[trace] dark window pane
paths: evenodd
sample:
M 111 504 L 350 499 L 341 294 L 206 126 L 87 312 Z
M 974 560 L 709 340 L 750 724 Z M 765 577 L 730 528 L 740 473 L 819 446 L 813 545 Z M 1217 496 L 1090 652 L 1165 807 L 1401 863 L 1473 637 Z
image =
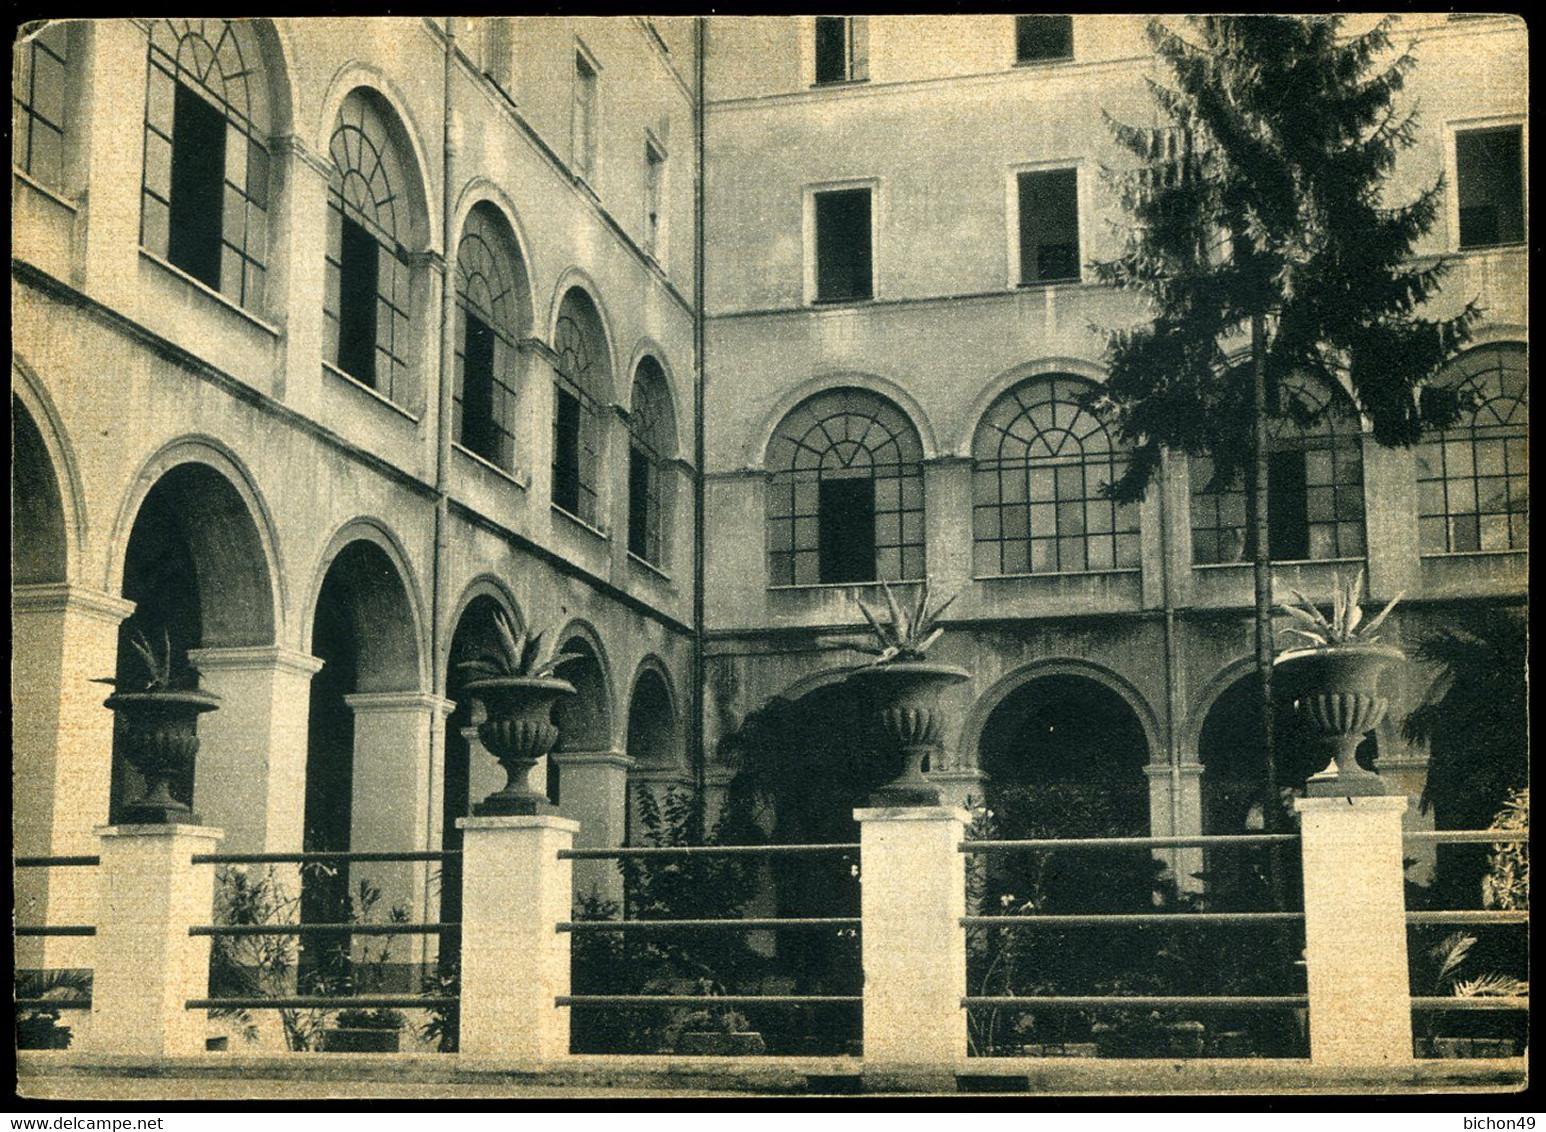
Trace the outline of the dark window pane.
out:
M 855 189 L 816 194 L 817 300 L 832 301 L 870 298 L 872 294 L 871 204 L 870 189 Z
M 824 479 L 820 484 L 819 521 L 819 580 L 824 583 L 870 581 L 876 579 L 874 481 L 868 478 Z
M 1072 58 L 1072 19 L 1068 16 L 1016 16 L 1016 61 L 1021 62 Z
M 1459 132 L 1456 136 L 1456 153 L 1461 247 L 1474 247 L 1524 241 L 1524 223 L 1521 131 L 1519 127 L 1502 128 Z
M 1080 277 L 1077 184 L 1077 172 L 1072 168 L 1023 173 L 1019 177 L 1019 197 L 1022 283 L 1075 279 Z
M 375 360 L 377 329 L 377 298 L 379 274 L 378 244 L 364 227 L 345 216 L 342 221 L 340 280 L 338 367 L 359 381 L 374 388 L 376 383 Z
M 817 17 L 815 31 L 816 83 L 845 81 L 849 78 L 847 33 L 849 21 L 847 17 Z
M 580 441 L 581 407 L 578 397 L 560 387 L 557 391 L 552 497 L 555 504 L 574 515 L 579 512 L 580 481 Z
M 168 257 L 172 263 L 216 290 L 220 285 L 220 257 L 226 124 L 221 112 L 181 83 L 177 85 L 175 99 Z
M 1295 560 L 1309 558 L 1309 526 L 1308 522 L 1305 460 L 1303 452 L 1272 452 L 1269 458 L 1268 512 L 1270 557 L 1275 560 Z
M 473 315 L 467 313 L 464 353 L 463 427 L 462 442 L 467 448 L 488 460 L 499 462 L 499 435 L 494 413 L 494 333 L 487 323 Z
M 628 524 L 628 548 L 631 553 L 645 559 L 650 559 L 649 534 L 649 511 L 651 466 L 647 454 L 636 447 L 630 447 L 628 474 L 629 507 Z

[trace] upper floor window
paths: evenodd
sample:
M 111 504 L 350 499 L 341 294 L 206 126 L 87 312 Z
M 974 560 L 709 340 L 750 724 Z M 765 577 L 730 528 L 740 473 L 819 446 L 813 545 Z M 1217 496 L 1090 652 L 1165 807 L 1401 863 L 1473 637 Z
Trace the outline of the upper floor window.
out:
M 973 498 L 974 572 L 977 577 L 1135 568 L 1139 566 L 1139 525 L 1137 504 L 1117 505 L 1101 493 L 1125 471 L 1127 458 L 1099 419 L 1081 408 L 1077 399 L 1088 383 L 1066 375 L 1033 378 L 1016 386 L 995 401 L 979 425 L 973 443 Z
M 1459 231 L 1459 245 L 1462 249 L 1521 243 L 1525 238 L 1525 220 L 1521 126 L 1512 126 L 1458 131 L 1455 136 Z
M 667 463 L 676 448 L 675 417 L 664 371 L 653 357 L 644 357 L 636 370 L 629 413 L 628 514 L 628 549 L 631 554 L 653 565 L 661 566 L 665 555 L 665 530 L 670 496 Z
M 401 401 L 406 396 L 411 330 L 412 284 L 407 246 L 412 224 L 408 174 L 386 110 L 375 95 L 362 89 L 350 93 L 341 106 L 329 147 L 333 168 L 329 178 L 324 358 L 336 368 L 392 400 Z
M 645 248 L 659 258 L 663 223 L 664 185 L 666 166 L 666 153 L 651 139 L 647 139 L 645 145 L 644 185 L 645 221 Z
M 1072 17 L 1051 15 L 1021 15 L 1015 17 L 1015 34 L 1016 62 L 1020 64 L 1034 62 L 1071 59 L 1073 55 L 1073 38 Z
M 151 23 L 145 118 L 141 230 L 141 246 L 250 310 L 260 305 L 265 276 L 269 195 L 268 108 L 260 48 L 250 22 L 217 20 L 158 20 Z
M 1470 350 L 1451 363 L 1438 380 L 1475 398 L 1476 410 L 1449 429 L 1431 434 L 1417 448 L 1419 503 L 1419 545 L 1422 553 L 1435 554 L 1528 548 L 1528 376 L 1526 348 L 1516 344 L 1496 344 Z
M 575 54 L 574 99 L 574 167 L 579 175 L 588 179 L 594 179 L 596 157 L 598 102 L 598 69 L 582 50 Z
M 1080 280 L 1081 272 L 1077 170 L 1073 168 L 1020 172 L 1017 177 L 1020 267 L 1021 285 Z
M 872 240 L 872 191 L 868 186 L 812 193 L 814 216 L 815 298 L 817 302 L 846 301 L 872 298 L 874 294 Z
M 1344 396 L 1299 375 L 1282 381 L 1280 396 L 1283 406 L 1269 424 L 1268 549 L 1273 561 L 1320 560 L 1361 557 L 1365 554 L 1364 497 L 1360 420 Z M 1246 495 L 1241 474 L 1223 480 L 1209 457 L 1193 457 L 1190 464 L 1193 562 L 1199 564 L 1247 561 Z
M 551 497 L 555 506 L 593 526 L 598 523 L 598 479 L 601 444 L 601 415 L 611 382 L 605 333 L 595 304 L 585 292 L 575 287 L 564 296 L 556 326 L 554 350 L 557 355 Z
M 818 394 L 793 409 L 778 426 L 768 448 L 767 521 L 770 583 L 774 586 L 917 579 L 924 576 L 922 448 L 916 429 L 901 410 L 875 393 L 845 387 Z
M 469 212 L 457 254 L 457 317 L 453 418 L 453 435 L 462 446 L 508 471 L 513 468 L 520 342 L 526 333 L 524 325 L 529 298 L 527 277 L 507 222 L 493 205 L 482 201 Z
M 13 55 L 13 166 L 54 192 L 64 190 L 65 147 L 68 125 L 67 99 L 71 65 L 68 24 L 62 21 L 47 24 L 15 47 Z
M 507 16 L 488 16 L 483 18 L 483 71 L 505 94 L 513 96 L 514 60 L 514 19 Z
M 838 16 L 817 16 L 814 22 L 815 83 L 820 84 L 866 80 L 868 76 L 868 17 Z

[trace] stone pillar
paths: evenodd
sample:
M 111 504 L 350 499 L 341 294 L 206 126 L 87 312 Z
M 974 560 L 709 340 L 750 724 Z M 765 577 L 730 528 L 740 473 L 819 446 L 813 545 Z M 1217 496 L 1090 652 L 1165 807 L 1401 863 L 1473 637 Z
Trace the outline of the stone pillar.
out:
M 273 206 L 269 216 L 270 231 L 277 234 L 266 283 L 264 309 L 273 320 L 284 325 L 284 365 L 277 367 L 276 393 L 291 407 L 311 415 L 318 413 L 324 353 L 325 322 L 322 297 L 325 293 L 325 253 L 328 229 L 327 190 L 331 158 L 315 152 L 306 141 L 293 135 L 274 140 L 271 168 Z
M 138 265 L 143 160 L 144 100 L 148 62 L 146 34 L 133 20 L 94 21 L 82 89 L 82 120 L 70 123 L 72 133 L 79 129 L 85 141 L 88 187 L 83 211 L 86 236 L 83 263 L 86 291 L 113 308 L 133 307 Z
M 1203 833 L 1200 780 L 1204 770 L 1200 762 L 1184 762 L 1177 765 L 1168 763 L 1147 765 L 1143 770 L 1149 781 L 1150 801 L 1150 833 L 1156 837 L 1196 836 Z M 1196 876 L 1204 869 L 1204 851 L 1198 847 L 1156 850 L 1154 856 L 1163 861 L 1172 872 L 1181 891 L 1200 892 L 1203 884 Z
M 1306 947 L 1312 1063 L 1335 1065 L 1395 1065 L 1410 1061 L 1413 1055 L 1402 858 L 1402 816 L 1409 802 L 1401 796 L 1307 797 L 1294 802 L 1301 819 Z
M 1403 830 L 1407 833 L 1432 831 L 1435 827 L 1435 814 L 1431 808 L 1426 812 L 1421 811 L 1420 802 L 1427 776 L 1428 757 L 1409 748 L 1406 753 L 1382 753 L 1376 766 L 1381 778 L 1387 781 L 1391 795 L 1406 795 L 1409 805 L 1403 817 Z M 1413 861 L 1406 874 L 1408 880 L 1425 885 L 1432 883 L 1436 866 L 1437 846 L 1430 842 L 1404 846 L 1404 858 Z M 1388 736 L 1382 733 L 1380 737 L 1383 744 Z
M 557 1059 L 569 1054 L 569 1010 L 555 1005 L 555 997 L 570 992 L 570 937 L 557 931 L 556 924 L 571 918 L 572 862 L 558 859 L 558 851 L 571 847 L 580 823 L 564 817 L 536 815 L 471 817 L 457 821 L 463 832 L 463 885 L 460 1050 L 463 1056 L 541 1059 Z
M 624 845 L 627 831 L 628 774 L 637 761 L 619 751 L 599 752 L 554 752 L 550 757 L 560 769 L 559 811 L 562 815 L 579 823 L 575 844 L 582 848 L 614 848 Z M 574 888 L 577 899 L 593 893 L 601 899 L 621 903 L 623 893 L 622 876 L 614 860 L 574 862 Z
M 17 856 L 90 855 L 98 849 L 93 827 L 109 818 L 113 714 L 102 705 L 111 689 L 90 680 L 115 673 L 118 625 L 134 610 L 133 602 L 64 583 L 13 587 L 12 651 L 13 837 Z M 98 885 L 89 868 L 23 869 L 16 872 L 15 915 L 22 924 L 95 924 Z M 91 966 L 92 940 L 78 937 L 50 938 L 28 937 L 17 940 L 16 963 L 22 968 Z
M 915 1070 L 952 1075 L 967 1053 L 966 1013 L 959 1002 L 966 990 L 966 943 L 960 919 L 965 915 L 965 857 L 959 850 L 970 815 L 954 807 L 861 808 L 854 812 L 861 829 L 861 901 L 864 984 L 863 1020 L 865 1064 L 885 1070 Z
M 189 936 L 191 925 L 211 923 L 215 866 L 191 864 L 193 854 L 213 853 L 223 834 L 213 827 L 170 824 L 101 826 L 97 830 L 100 841 L 100 912 L 97 923 L 89 1046 L 93 1052 L 150 1057 L 186 1056 L 204 1053 L 208 1012 L 184 1008 L 187 999 L 208 997 L 210 938 Z
M 965 590 L 970 586 L 974 572 L 972 559 L 973 549 L 970 525 L 960 521 L 960 516 L 972 514 L 972 463 L 969 458 L 954 456 L 939 456 L 926 462 L 923 469 L 925 497 L 929 504 L 925 512 L 925 552 L 936 601 Z
M 324 663 L 315 657 L 285 648 L 269 646 L 242 648 L 209 648 L 190 651 L 189 660 L 201 674 L 201 687 L 221 697 L 221 709 L 200 719 L 200 747 L 195 766 L 194 808 L 208 821 L 225 830 L 227 852 L 289 852 L 302 850 L 310 680 Z

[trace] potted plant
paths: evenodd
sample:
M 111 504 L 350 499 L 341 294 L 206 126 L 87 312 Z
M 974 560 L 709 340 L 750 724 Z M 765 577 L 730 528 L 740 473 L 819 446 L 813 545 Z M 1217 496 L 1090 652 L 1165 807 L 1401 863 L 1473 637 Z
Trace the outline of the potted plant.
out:
M 556 701 L 577 691 L 572 684 L 553 675 L 560 666 L 580 657 L 564 652 L 541 660 L 543 631 L 529 636 L 524 629 L 517 633 L 503 609 L 495 609 L 493 621 L 498 636 L 493 647 L 482 647 L 476 655 L 457 666 L 477 675 L 464 686 L 467 693 L 483 703 L 487 717 L 478 727 L 479 739 L 506 772 L 507 784 L 474 807 L 474 813 L 483 816 L 545 813 L 552 808 L 545 794 L 531 787 L 528 774 L 556 745 L 560 734 L 551 717 Z
M 335 1026 L 323 1032 L 322 1052 L 391 1053 L 399 1052 L 400 1034 L 405 1022 L 402 1012 L 384 1008 L 375 1010 L 348 1009 L 338 1012 Z
M 676 1035 L 671 1042 L 671 1052 L 683 1055 L 704 1056 L 759 1055 L 765 1053 L 766 1047 L 761 1033 L 752 1031 L 745 1015 L 738 1011 L 723 1007 L 711 1007 L 686 1013 L 669 1028 Z M 711 984 L 706 980 L 700 980 L 700 989 L 707 993 Z
M 968 680 L 970 673 L 958 666 L 926 661 L 925 654 L 944 632 L 936 622 L 954 600 L 953 596 L 931 610 L 929 581 L 923 581 L 916 603 L 909 610 L 900 604 L 887 583 L 881 582 L 887 608 L 882 619 L 855 595 L 855 600 L 879 644 L 854 646 L 873 657 L 872 661 L 849 676 L 868 702 L 872 718 L 884 737 L 902 753 L 902 770 L 898 777 L 871 796 L 873 806 L 924 806 L 940 804 L 940 792 L 923 776 L 922 761 L 939 749 L 944 724 L 938 701 L 947 687 Z
M 1298 604 L 1283 604 L 1279 609 L 1296 623 L 1282 630 L 1304 639 L 1309 645 L 1279 654 L 1274 665 L 1292 681 L 1293 709 L 1316 746 L 1328 756 L 1324 768 L 1307 780 L 1307 794 L 1327 796 L 1379 795 L 1387 791 L 1377 774 L 1358 766 L 1355 756 L 1360 740 L 1384 718 L 1390 702 L 1378 692 L 1378 679 L 1385 667 L 1406 658 L 1400 650 L 1379 644 L 1375 634 L 1402 596 L 1398 594 L 1376 617 L 1365 623 L 1359 601 L 1364 575 L 1361 568 L 1344 589 L 1339 579 L 1335 582 L 1333 615 L 1329 620 L 1300 593 L 1290 590 Z
M 77 969 L 48 969 L 17 972 L 15 986 L 16 998 L 20 1000 L 45 1000 L 48 1005 L 32 1005 L 17 1008 L 16 1043 L 19 1050 L 67 1050 L 72 1042 L 72 1027 L 61 1021 L 61 1011 L 66 1008 L 88 1009 L 90 1000 L 91 972 Z
M 219 708 L 219 696 L 195 689 L 172 688 L 171 645 L 165 629 L 160 649 L 155 648 L 136 624 L 130 627 L 129 644 L 144 666 L 144 678 L 128 681 L 112 677 L 94 679 L 116 689 L 103 705 L 116 713 L 121 727 L 126 758 L 142 777 L 144 786 L 142 799 L 124 808 L 123 820 L 132 823 L 161 824 L 199 821 L 188 805 L 172 796 L 170 782 L 188 780 L 199 747 L 197 716 Z

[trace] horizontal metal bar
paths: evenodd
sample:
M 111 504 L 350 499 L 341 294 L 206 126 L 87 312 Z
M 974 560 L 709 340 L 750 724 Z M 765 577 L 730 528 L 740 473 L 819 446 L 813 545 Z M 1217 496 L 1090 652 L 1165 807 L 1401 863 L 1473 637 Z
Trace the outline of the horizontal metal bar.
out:
M 191 857 L 192 864 L 236 864 L 295 863 L 299 864 L 333 862 L 406 862 L 443 861 L 461 856 L 461 850 L 425 850 L 421 851 L 363 851 L 220 854 L 196 854 Z
M 750 1005 L 837 1005 L 860 1004 L 863 1000 L 861 995 L 695 995 L 568 995 L 555 997 L 556 1006 L 585 1007 L 624 1006 L 650 1007 L 655 1006 L 696 1006 L 700 1007 Z
M 757 930 L 843 928 L 860 928 L 861 920 L 857 917 L 843 918 L 805 918 L 634 920 L 617 921 L 609 920 L 559 922 L 556 928 L 560 932 L 610 932 L 696 930 Z
M 857 852 L 861 849 L 858 843 L 818 844 L 739 846 L 708 845 L 704 846 L 663 846 L 569 849 L 558 851 L 558 858 L 565 860 L 597 860 L 699 855 L 772 855 L 807 854 L 821 852 Z
M 1007 1007 L 1029 1009 L 1085 1009 L 1108 1008 L 1147 1009 L 1252 1009 L 1307 1008 L 1308 995 L 1286 995 L 1282 996 L 968 996 L 961 999 L 962 1007 Z
M 92 999 L 88 996 L 66 999 L 36 997 L 18 998 L 14 999 L 14 1004 L 17 1009 L 90 1009 Z
M 89 937 L 97 935 L 97 927 L 87 925 L 37 925 L 35 926 L 17 926 L 13 928 L 14 934 L 21 937 Z
M 459 1004 L 459 998 L 446 996 L 363 995 L 359 996 L 341 996 L 261 997 L 198 998 L 185 1000 L 185 1009 L 316 1009 L 327 1010 L 350 1009 L 428 1009 L 454 1007 Z
M 964 927 L 975 928 L 1032 926 L 1049 928 L 1148 925 L 1196 926 L 1292 922 L 1303 921 L 1303 912 L 1237 912 L 1233 913 L 1148 913 L 1126 914 L 1055 914 L 1035 915 L 965 916 L 960 921 Z
M 93 855 L 80 855 L 78 856 L 37 856 L 17 857 L 13 859 L 13 867 L 18 868 L 90 867 L 100 866 L 100 857 Z
M 1441 831 L 1416 831 L 1403 833 L 1403 841 L 1410 843 L 1449 844 L 1513 844 L 1529 842 L 1529 830 L 1473 830 L 1461 831 L 1445 830 Z
M 1299 842 L 1300 834 L 1277 834 L 1208 835 L 1167 837 L 1124 837 L 1069 839 L 981 840 L 961 841 L 958 849 L 964 853 L 1015 852 L 1067 850 L 1146 850 L 1167 848 L 1244 846 L 1253 847 Z
M 1527 996 L 1491 996 L 1457 997 L 1412 997 L 1411 1002 L 1412 1010 L 1431 1011 L 1499 1011 L 1508 1010 L 1529 1011 L 1529 1000 Z
M 1410 911 L 1405 914 L 1408 925 L 1431 924 L 1527 924 L 1529 920 L 1529 911 L 1517 910 L 1445 910 L 1441 911 Z
M 189 936 L 279 936 L 313 934 L 338 934 L 388 936 L 402 934 L 433 934 L 460 929 L 461 923 L 376 923 L 360 924 L 338 923 L 299 924 L 194 925 L 189 928 Z

